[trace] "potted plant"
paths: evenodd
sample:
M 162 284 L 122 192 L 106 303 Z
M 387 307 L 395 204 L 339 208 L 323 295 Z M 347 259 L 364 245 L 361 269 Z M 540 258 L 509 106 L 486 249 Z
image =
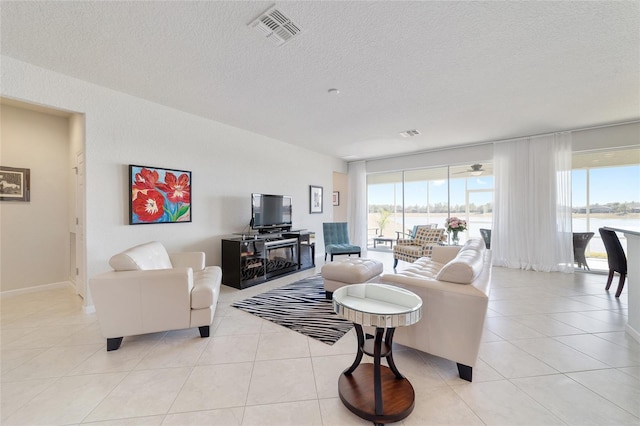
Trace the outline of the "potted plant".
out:
M 379 217 L 377 221 L 378 226 L 380 230 L 380 232 L 379 237 L 383 237 L 385 227 L 391 214 L 391 212 L 385 209 L 381 209 L 379 213 Z

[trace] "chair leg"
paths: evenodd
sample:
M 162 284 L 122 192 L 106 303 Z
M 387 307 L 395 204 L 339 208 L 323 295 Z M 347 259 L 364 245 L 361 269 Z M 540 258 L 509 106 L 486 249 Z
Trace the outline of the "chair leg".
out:
M 614 270 L 610 270 L 609 272 L 608 279 L 605 289 L 605 290 L 609 290 L 610 286 L 611 286 L 614 274 Z
M 327 254 L 325 251 L 325 254 L 324 259 L 326 263 L 327 258 Z
M 394 262 L 393 267 L 395 269 L 398 263 L 398 259 L 396 258 L 394 258 Z
M 623 289 L 626 276 L 626 273 L 620 273 L 619 283 L 618 286 L 615 297 L 620 297 L 621 293 Z
M 472 382 L 472 367 L 463 364 L 457 363 L 457 366 L 460 378 L 467 381 Z
M 210 326 L 200 326 L 199 329 L 200 334 L 201 338 L 206 338 L 210 336 Z
M 123 339 L 123 337 L 120 337 L 116 338 L 107 338 L 107 351 L 113 351 L 119 349 L 120 346 Z

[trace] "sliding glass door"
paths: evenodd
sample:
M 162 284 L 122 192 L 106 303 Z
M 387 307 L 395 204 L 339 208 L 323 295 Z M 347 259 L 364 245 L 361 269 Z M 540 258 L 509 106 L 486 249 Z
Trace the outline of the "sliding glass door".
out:
M 491 163 L 485 165 L 440 167 L 368 175 L 368 192 L 370 243 L 375 235 L 383 233 L 386 238 L 406 237 L 416 225 L 429 225 L 444 229 L 446 217 L 456 216 L 467 221 L 469 229 L 459 235 L 461 243 L 471 237 L 481 238 L 480 228 L 491 228 L 493 205 L 493 180 Z
M 373 238 L 395 238 L 396 234 L 395 231 L 401 231 L 404 204 L 403 191 L 403 176 L 402 172 L 368 175 L 368 235 L 369 243 L 373 243 Z
M 605 226 L 640 231 L 640 148 L 631 149 L 579 153 L 573 154 L 572 191 L 572 225 L 574 234 L 593 232 L 594 234 L 583 252 L 590 270 L 608 271 L 607 254 L 597 229 Z M 619 232 L 618 237 L 626 253 L 626 238 Z
M 449 204 L 448 187 L 448 167 L 435 168 L 407 171 L 404 173 L 405 179 L 404 193 L 406 202 L 404 211 L 403 226 L 405 233 L 410 233 L 414 226 L 419 225 L 430 225 L 438 227 L 444 227 L 444 221 L 447 216 Z

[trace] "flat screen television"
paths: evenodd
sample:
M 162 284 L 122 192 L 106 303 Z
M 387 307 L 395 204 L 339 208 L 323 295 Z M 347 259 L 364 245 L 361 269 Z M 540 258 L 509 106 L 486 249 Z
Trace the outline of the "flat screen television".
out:
M 283 195 L 261 194 L 252 193 L 251 198 L 252 215 L 251 224 L 251 228 L 260 232 L 266 232 L 280 228 L 292 227 L 292 197 Z

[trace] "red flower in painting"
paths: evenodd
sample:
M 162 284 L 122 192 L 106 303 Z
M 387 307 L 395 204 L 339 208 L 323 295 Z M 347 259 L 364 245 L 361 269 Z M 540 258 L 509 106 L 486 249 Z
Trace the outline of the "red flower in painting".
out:
M 141 190 L 150 189 L 154 189 L 159 178 L 159 175 L 157 171 L 152 171 L 143 167 L 140 172 L 135 174 L 135 179 L 134 188 Z
M 162 194 L 155 190 L 151 189 L 144 191 L 139 191 L 136 198 L 132 203 L 132 208 L 134 212 L 142 222 L 153 222 L 159 219 L 164 213 L 163 205 L 164 201 Z
M 155 186 L 166 193 L 169 200 L 174 203 L 181 202 L 186 203 L 190 203 L 190 188 L 188 175 L 184 173 L 177 178 L 173 173 L 167 172 L 165 176 L 165 183 L 159 183 Z

